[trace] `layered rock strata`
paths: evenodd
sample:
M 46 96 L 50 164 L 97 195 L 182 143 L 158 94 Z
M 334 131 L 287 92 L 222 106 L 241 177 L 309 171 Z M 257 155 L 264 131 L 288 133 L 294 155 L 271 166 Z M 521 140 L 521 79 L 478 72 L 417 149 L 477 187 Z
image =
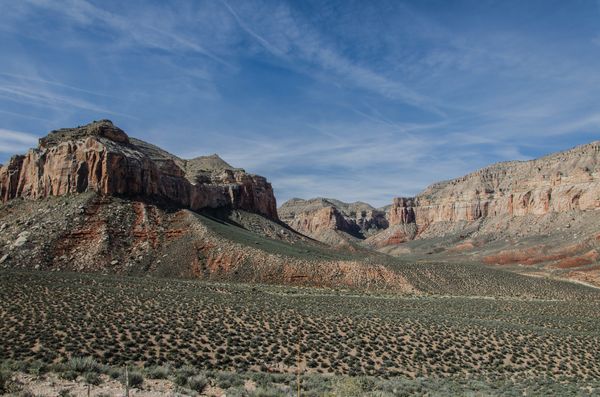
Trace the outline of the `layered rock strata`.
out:
M 499 163 L 459 178 L 434 184 L 412 199 L 400 198 L 395 199 L 389 211 L 389 219 L 390 225 L 413 223 L 422 228 L 438 222 L 472 222 L 481 219 L 496 217 L 508 217 L 530 215 L 542 215 L 554 212 L 583 211 L 600 209 L 600 142 L 593 142 L 567 151 L 554 154 L 531 161 L 518 161 Z
M 126 133 L 106 119 L 80 127 L 57 130 L 40 139 L 38 148 L 32 149 L 26 154 L 12 157 L 7 165 L 0 167 L 0 199 L 4 202 L 18 197 L 32 199 L 92 191 L 105 195 L 119 195 L 135 197 L 150 197 L 165 200 L 178 206 L 196 210 L 204 208 L 223 208 L 242 209 L 260 214 L 272 219 L 277 220 L 276 203 L 271 186 L 264 177 L 250 174 L 241 169 L 233 168 L 215 155 L 188 160 L 180 159 L 152 145 L 128 137 Z
M 388 222 L 385 216 L 385 212 L 374 208 L 366 203 L 345 203 L 333 199 L 319 198 L 307 200 L 295 198 L 284 203 L 278 210 L 280 218 L 295 230 L 321 241 L 331 239 L 331 231 L 338 231 L 346 234 L 350 237 L 361 239 L 388 227 Z

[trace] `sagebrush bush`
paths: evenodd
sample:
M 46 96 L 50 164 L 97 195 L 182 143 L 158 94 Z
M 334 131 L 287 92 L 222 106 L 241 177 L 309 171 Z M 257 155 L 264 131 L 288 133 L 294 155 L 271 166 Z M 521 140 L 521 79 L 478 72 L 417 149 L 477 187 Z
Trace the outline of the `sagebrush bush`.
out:
M 145 369 L 145 372 L 148 378 L 153 379 L 166 379 L 168 378 L 170 373 L 171 373 L 171 369 L 167 366 L 153 366 Z
M 283 395 L 282 390 L 269 386 L 263 386 L 259 387 L 249 395 L 253 397 L 277 397 Z
M 243 386 L 244 384 L 244 378 L 240 375 L 236 373 L 232 372 L 218 372 L 216 375 L 216 382 L 219 387 L 223 389 L 230 389 L 228 388 Z
M 130 371 L 128 375 L 129 379 L 129 387 L 134 387 L 139 388 L 144 382 L 144 377 L 141 372 L 134 371 Z M 125 375 L 123 375 L 123 379 L 122 381 L 124 385 L 125 383 Z
M 58 396 L 61 397 L 74 397 L 74 396 L 69 389 L 63 389 L 59 391 Z
M 188 377 L 182 374 L 176 374 L 173 379 L 173 381 L 176 385 L 181 387 L 185 387 L 187 384 Z
M 84 378 L 86 383 L 92 385 L 98 385 L 101 383 L 101 379 L 100 377 L 97 373 L 93 372 L 88 372 L 84 374 Z
M 116 380 L 116 379 L 120 379 L 123 373 L 123 370 L 119 368 L 116 368 L 112 367 L 107 370 L 107 375 L 108 373 L 109 377 Z
M 38 376 L 43 375 L 46 371 L 47 373 L 47 366 L 44 362 L 37 360 L 30 363 L 28 370 L 29 373 L 33 375 Z
M 187 387 L 190 389 L 200 393 L 208 386 L 208 380 L 206 376 L 202 374 L 200 374 L 188 378 L 187 381 Z
M 72 371 L 76 373 L 82 374 L 88 372 L 98 373 L 102 373 L 105 368 L 94 359 L 90 357 L 72 357 L 67 363 L 67 369 Z
M 70 370 L 67 370 L 60 372 L 59 377 L 66 380 L 72 381 L 76 380 L 78 376 L 78 373 L 74 371 Z

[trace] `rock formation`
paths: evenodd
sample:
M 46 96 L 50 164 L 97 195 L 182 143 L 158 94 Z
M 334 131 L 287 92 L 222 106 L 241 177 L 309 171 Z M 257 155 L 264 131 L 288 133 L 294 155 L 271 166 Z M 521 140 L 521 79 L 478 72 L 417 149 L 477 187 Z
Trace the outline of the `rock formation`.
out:
M 492 265 L 515 266 L 514 271 L 525 265 L 530 273 L 534 269 L 542 274 L 563 277 L 600 285 L 600 236 L 600 141 L 592 143 L 530 161 L 517 161 L 498 163 L 456 179 L 433 184 L 415 197 L 397 197 L 386 209 L 376 210 L 364 203 L 360 211 L 348 212 L 348 206 L 333 199 L 291 200 L 279 209 L 281 218 L 297 231 L 329 244 L 337 244 L 349 240 L 359 246 L 372 248 L 413 261 L 432 261 L 477 262 Z
M 366 203 L 358 202 L 349 204 L 333 199 L 319 198 L 308 200 L 294 198 L 283 204 L 278 210 L 280 218 L 295 230 L 323 242 L 334 244 L 342 244 L 349 240 L 362 239 L 387 227 L 388 223 L 385 217 L 385 212 L 374 208 Z M 344 233 L 334 235 L 331 231 Z
M 389 209 L 387 214 L 390 225 L 407 224 L 415 223 L 414 200 L 410 198 L 399 197 L 394 199 L 392 205 Z
M 595 142 L 563 152 L 554 154 L 535 160 L 498 163 L 457 179 L 434 184 L 412 199 L 399 198 L 394 200 L 389 212 L 390 225 L 410 223 L 415 223 L 422 229 L 439 222 L 471 222 L 485 218 L 522 216 L 530 214 L 537 215 L 574 210 L 583 211 L 600 209 L 600 142 Z
M 47 270 L 65 269 L 82 271 L 151 272 L 188 276 L 262 282 L 288 282 L 335 286 L 338 281 L 347 286 L 377 285 L 409 291 L 413 290 L 386 265 L 390 254 L 404 257 L 405 262 L 474 262 L 520 268 L 600 285 L 600 141 L 531 161 L 499 163 L 460 178 L 431 185 L 415 198 L 395 198 L 391 206 L 381 210 L 360 202 L 348 204 L 334 199 L 290 200 L 277 209 L 271 185 L 263 178 L 233 167 L 215 155 L 184 160 L 150 144 L 131 137 L 106 119 L 80 127 L 52 131 L 25 155 L 14 156 L 5 166 L 0 166 L 0 267 L 22 268 L 34 265 Z M 344 248 L 333 250 L 304 236 Z M 295 233 L 280 222 L 279 217 L 302 235 Z M 197 211 L 215 209 L 201 216 Z
M 540 275 L 550 275 L 600 285 L 600 240 L 597 235 L 600 227 L 600 142 L 593 142 L 567 151 L 546 156 L 535 160 L 498 163 L 457 179 L 434 184 L 413 198 L 395 198 L 388 212 L 390 228 L 368 239 L 365 244 L 388 254 L 409 257 L 413 260 L 468 262 L 481 262 L 491 265 L 509 267 L 515 271 L 536 272 Z
M 38 200 L 13 200 L 0 205 L 0 269 L 22 269 L 48 271 L 69 271 L 193 278 L 209 280 L 322 286 L 334 288 L 342 287 L 388 289 L 400 292 L 417 292 L 405 277 L 386 265 L 381 254 L 371 252 L 367 261 L 364 256 L 356 257 L 348 253 L 334 250 L 297 233 L 261 215 L 240 210 L 223 211 L 225 216 L 217 211 L 202 214 L 188 209 L 173 209 L 127 197 L 103 195 L 91 191 L 78 194 L 48 197 Z
M 38 148 L 30 150 L 26 155 L 14 156 L 6 166 L 0 167 L 0 198 L 4 202 L 18 197 L 32 199 L 91 191 L 106 195 L 155 198 L 186 208 L 197 210 L 204 208 L 223 208 L 242 209 L 260 214 L 272 219 L 277 220 L 276 203 L 271 186 L 264 177 L 250 174 L 241 169 L 233 168 L 215 155 L 188 160 L 182 160 L 150 144 L 128 137 L 126 133 L 106 119 L 80 127 L 56 130 L 40 140 Z

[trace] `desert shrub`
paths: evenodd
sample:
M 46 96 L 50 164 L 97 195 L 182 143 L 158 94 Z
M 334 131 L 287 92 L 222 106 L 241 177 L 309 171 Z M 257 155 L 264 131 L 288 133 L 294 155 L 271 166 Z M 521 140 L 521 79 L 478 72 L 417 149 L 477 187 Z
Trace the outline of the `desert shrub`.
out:
M 8 360 L 4 362 L 3 363 L 3 367 L 11 371 L 20 372 L 27 372 L 29 367 L 29 366 L 28 362 L 24 361 L 12 360 Z
M 229 388 L 242 386 L 244 385 L 244 381 L 243 377 L 238 374 L 231 372 L 218 372 L 215 377 L 216 382 L 219 387 L 223 389 L 229 389 Z
M 129 386 L 139 388 L 143 383 L 144 379 L 143 375 L 139 372 L 131 372 L 129 375 Z
M 61 389 L 58 394 L 59 397 L 71 397 L 75 396 L 71 393 L 71 391 L 67 389 Z
M 198 372 L 197 368 L 190 365 L 184 365 L 177 370 L 178 374 L 181 374 L 187 378 L 193 376 L 197 374 Z
M 419 378 L 414 380 L 401 378 L 396 378 L 387 380 L 381 382 L 378 388 L 384 392 L 394 394 L 392 395 L 405 396 L 418 395 L 422 392 L 423 388 L 420 383 Z
M 8 393 L 11 391 L 12 375 L 11 371 L 5 369 L 1 369 L 3 370 L 0 370 L 0 392 L 1 394 Z
M 372 390 L 374 384 L 372 380 L 367 378 L 361 377 L 345 377 L 340 379 L 334 384 L 332 389 L 331 396 L 340 397 L 361 397 L 365 395 L 365 392 Z
M 283 395 L 282 390 L 276 388 L 271 386 L 261 386 L 251 393 L 250 395 L 254 397 L 277 397 Z
M 208 384 L 208 380 L 205 375 L 201 374 L 188 378 L 187 383 L 188 388 L 195 391 L 200 393 L 201 392 L 206 388 Z
M 145 372 L 148 378 L 153 379 L 167 379 L 171 371 L 169 367 L 167 366 L 153 366 L 148 368 L 147 369 L 146 367 Z
M 114 379 L 118 379 L 122 376 L 123 372 L 121 369 L 112 367 L 107 370 L 107 374 L 108 374 L 110 378 Z
M 59 373 L 59 377 L 66 380 L 73 381 L 77 379 L 78 373 L 74 371 L 70 370 L 66 370 Z
M 139 372 L 135 371 L 128 371 L 127 375 L 126 377 L 125 373 L 121 373 L 120 381 L 123 385 L 127 385 L 127 381 L 129 387 L 138 388 L 143 384 L 144 379 L 143 375 Z
M 101 383 L 101 379 L 100 377 L 97 373 L 93 372 L 88 372 L 84 374 L 84 378 L 86 383 L 92 385 L 98 385 Z
M 251 375 L 252 380 L 255 381 L 258 386 L 265 386 L 269 385 L 272 381 L 272 374 L 265 372 L 252 372 Z
M 238 387 L 235 387 L 227 389 L 226 393 L 227 397 L 248 397 L 251 395 L 245 390 L 246 389 L 242 386 Z
M 67 363 L 67 368 L 72 371 L 80 374 L 88 372 L 100 373 L 104 370 L 103 366 L 99 364 L 96 360 L 90 357 L 72 357 Z
M 29 373 L 33 375 L 38 376 L 42 375 L 47 372 L 47 365 L 41 361 L 37 360 L 29 364 L 28 371 Z
M 331 379 L 332 378 L 318 375 L 306 375 L 301 378 L 301 386 L 306 392 L 319 395 L 322 395 L 331 390 Z M 296 387 L 296 380 L 294 380 L 294 387 Z
M 184 387 L 188 384 L 187 383 L 188 378 L 184 375 L 179 373 L 174 376 L 173 381 L 177 386 Z

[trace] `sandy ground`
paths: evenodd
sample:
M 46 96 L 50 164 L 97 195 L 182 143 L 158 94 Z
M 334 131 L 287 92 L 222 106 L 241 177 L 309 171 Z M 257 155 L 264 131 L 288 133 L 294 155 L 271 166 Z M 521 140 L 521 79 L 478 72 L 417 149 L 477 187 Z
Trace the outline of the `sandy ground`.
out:
M 45 397 L 54 397 L 59 396 L 61 392 L 67 391 L 73 396 L 95 397 L 106 396 L 125 396 L 125 390 L 123 386 L 120 382 L 105 375 L 101 375 L 102 383 L 97 386 L 90 385 L 88 394 L 88 386 L 81 377 L 74 381 L 70 381 L 59 378 L 56 374 L 46 374 L 40 377 L 22 373 L 14 373 L 14 378 L 18 383 L 22 385 L 22 391 L 27 391 L 36 396 Z M 170 396 L 182 396 L 199 395 L 188 390 L 180 390 L 171 380 L 161 380 L 145 379 L 141 388 L 132 388 L 129 392 L 129 396 L 149 397 Z M 209 386 L 200 396 L 223 397 L 227 396 L 221 388 Z

